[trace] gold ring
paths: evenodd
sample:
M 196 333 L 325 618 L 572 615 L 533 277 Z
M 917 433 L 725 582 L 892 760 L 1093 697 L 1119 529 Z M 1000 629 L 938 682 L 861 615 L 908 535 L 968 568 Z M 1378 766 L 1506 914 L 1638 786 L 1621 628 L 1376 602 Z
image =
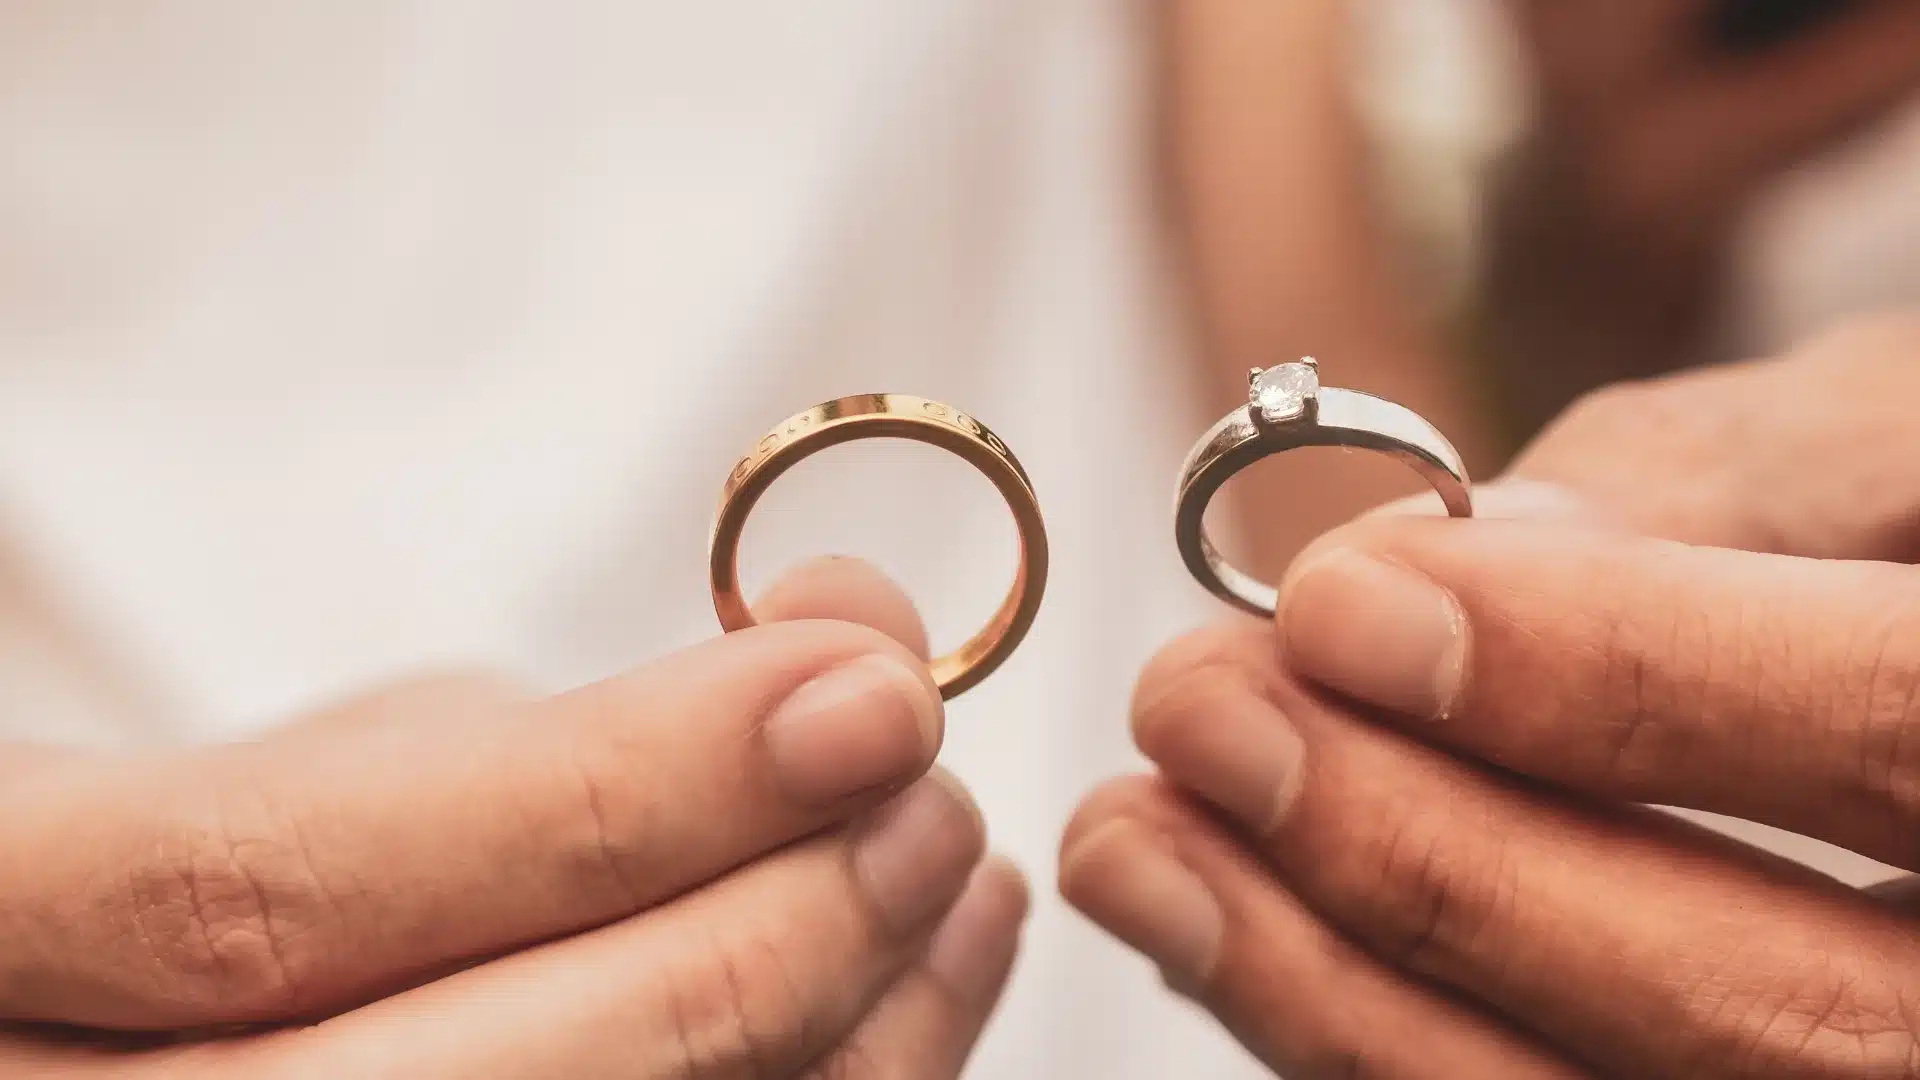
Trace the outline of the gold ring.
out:
M 865 438 L 901 438 L 926 443 L 954 453 L 987 476 L 1011 509 L 1019 533 L 1020 561 L 1013 585 L 988 624 L 953 652 L 933 659 L 930 670 L 944 698 L 953 698 L 981 681 L 1007 659 L 1028 632 L 1040 606 L 1048 568 L 1048 545 L 1043 521 L 1030 481 L 1020 463 L 1000 438 L 973 417 L 942 403 L 908 395 L 876 394 L 839 398 L 794 415 L 773 428 L 734 468 L 725 483 L 710 537 L 710 578 L 716 613 L 728 633 L 755 625 L 756 621 L 740 591 L 737 553 L 746 520 L 758 500 L 779 476 L 805 458 L 834 445 Z

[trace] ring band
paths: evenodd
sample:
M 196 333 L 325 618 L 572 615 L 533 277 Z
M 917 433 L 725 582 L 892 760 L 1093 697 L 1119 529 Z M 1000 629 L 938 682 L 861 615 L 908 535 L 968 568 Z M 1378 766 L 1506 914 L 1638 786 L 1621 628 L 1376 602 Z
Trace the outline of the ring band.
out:
M 926 443 L 952 452 L 979 470 L 994 484 L 1012 512 L 1019 535 L 1020 561 L 1013 585 L 988 624 L 956 650 L 931 661 L 931 673 L 944 698 L 951 699 L 980 682 L 1008 658 L 1027 633 L 1039 609 L 1048 570 L 1048 546 L 1043 520 L 1028 476 L 1004 442 L 975 418 L 942 403 L 908 395 L 876 394 L 839 398 L 795 415 L 775 427 L 734 467 L 725 484 L 710 536 L 710 577 L 716 612 L 723 629 L 730 632 L 756 625 L 739 587 L 738 551 L 746 520 L 758 500 L 779 476 L 807 457 L 834 445 L 865 438 L 900 438 Z
M 1278 601 L 1276 589 L 1227 564 L 1204 531 L 1204 515 L 1210 501 L 1230 477 L 1263 457 L 1306 446 L 1356 447 L 1389 454 L 1410 464 L 1438 493 L 1451 517 L 1471 517 L 1470 481 L 1457 451 L 1435 427 L 1406 407 L 1362 392 L 1319 386 L 1317 362 L 1311 358 L 1250 373 L 1249 404 L 1226 415 L 1198 440 L 1182 467 L 1175 509 L 1175 541 L 1190 573 L 1211 592 L 1236 607 L 1254 615 L 1272 616 Z

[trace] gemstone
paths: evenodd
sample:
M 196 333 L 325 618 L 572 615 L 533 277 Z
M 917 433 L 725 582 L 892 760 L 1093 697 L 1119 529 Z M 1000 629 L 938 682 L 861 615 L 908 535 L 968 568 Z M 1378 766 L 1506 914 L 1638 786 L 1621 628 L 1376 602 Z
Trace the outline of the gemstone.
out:
M 1279 421 L 1297 417 L 1305 413 L 1308 401 L 1316 396 L 1319 388 L 1317 370 L 1307 363 L 1286 363 L 1267 368 L 1253 379 L 1250 391 L 1250 399 L 1265 421 Z

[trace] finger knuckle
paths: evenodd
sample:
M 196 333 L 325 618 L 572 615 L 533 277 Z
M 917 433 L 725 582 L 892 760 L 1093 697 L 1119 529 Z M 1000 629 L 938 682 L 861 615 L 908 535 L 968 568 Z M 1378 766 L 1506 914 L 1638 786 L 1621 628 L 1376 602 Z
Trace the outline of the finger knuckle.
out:
M 1798 970 L 1786 970 L 1767 983 L 1729 994 L 1724 984 L 1701 987 L 1695 996 L 1706 1010 L 1705 1036 L 1693 1058 L 1700 1074 L 1734 1080 L 1799 1077 L 1838 1080 L 1920 1077 L 1920 1028 L 1915 1025 L 1915 1000 L 1910 990 L 1842 970 L 1839 965 L 1818 957 Z
M 294 1014 L 311 1003 L 310 986 L 315 963 L 329 948 L 322 940 L 339 921 L 339 902 L 319 876 L 297 827 L 257 806 L 243 814 L 231 806 L 181 817 L 162 828 L 154 843 L 155 856 L 135 870 L 127 886 L 134 928 L 147 949 L 171 1001 L 238 1019 Z
M 1600 698 L 1607 706 L 1599 711 L 1607 728 L 1607 755 L 1603 770 L 1605 775 L 1621 776 L 1631 772 L 1635 748 L 1640 745 L 1650 723 L 1661 714 L 1654 701 L 1662 692 L 1657 681 L 1660 668 L 1651 662 L 1645 645 L 1646 627 L 1616 607 L 1599 611 Z M 1668 613 L 1673 622 L 1669 642 L 1678 636 L 1677 613 Z
M 1543 698 L 1565 713 L 1560 719 L 1593 727 L 1596 740 L 1604 740 L 1598 775 L 1630 789 L 1641 777 L 1658 771 L 1659 763 L 1685 731 L 1670 720 L 1697 714 L 1708 705 L 1707 671 L 1745 676 L 1755 661 L 1742 643 L 1751 630 L 1745 610 L 1736 608 L 1705 612 L 1670 603 L 1671 583 L 1655 562 L 1623 567 L 1602 563 L 1591 567 L 1596 602 L 1591 609 L 1588 646 L 1595 661 L 1588 694 L 1548 694 Z
M 1697 566 L 1688 549 L 1674 546 L 1648 549 L 1632 561 L 1593 567 L 1594 595 L 1600 597 L 1590 614 L 1597 680 L 1581 693 L 1551 695 L 1562 721 L 1577 726 L 1591 725 L 1597 739 L 1605 740 L 1597 768 L 1609 787 L 1631 796 L 1655 798 L 1667 789 L 1672 762 L 1693 759 L 1705 751 L 1741 757 L 1744 768 L 1760 766 L 1774 746 L 1754 736 L 1757 723 L 1789 713 L 1805 717 L 1824 685 L 1808 664 L 1803 611 L 1771 594 L 1699 583 Z M 1712 596 L 1712 602 L 1675 602 L 1687 596 Z
M 617 764 L 630 758 L 621 749 L 584 736 L 576 745 L 572 760 L 575 797 L 565 807 L 560 821 L 550 823 L 542 830 L 556 863 L 577 891 L 603 893 L 626 911 L 640 911 L 657 899 L 644 883 L 654 875 L 647 866 L 648 846 L 644 839 L 656 833 L 660 808 L 645 795 L 646 786 L 632 784 L 631 770 Z
M 1374 1053 L 1360 1048 L 1351 1048 L 1308 1058 L 1301 1062 L 1299 1075 L 1310 1080 L 1383 1080 L 1392 1074 L 1376 1063 Z
M 807 1073 L 804 1080 L 892 1080 L 892 1076 L 884 1066 L 864 1035 L 857 1033 L 834 1053 Z
M 689 778 L 673 771 L 677 763 L 661 753 L 657 731 L 634 723 L 632 692 L 604 682 L 569 693 L 558 723 L 545 706 L 518 710 L 515 719 L 546 732 L 551 747 L 526 764 L 542 771 L 539 781 L 528 788 L 541 794 L 520 809 L 528 818 L 528 831 L 539 836 L 546 871 L 585 907 L 635 914 L 665 899 L 689 858 L 697 861 L 701 853 L 672 842 L 692 824 L 685 801 L 673 798 Z
M 1893 836 L 1912 836 L 1912 827 L 1920 818 L 1920 739 L 1914 729 L 1920 722 L 1920 613 L 1910 602 L 1890 604 L 1882 614 L 1864 619 L 1864 627 L 1854 629 L 1855 644 L 1840 653 L 1839 669 L 1830 680 L 1842 690 L 1830 696 L 1825 724 L 1841 743 L 1852 742 L 1858 747 L 1857 766 L 1850 774 L 1842 771 L 1843 797 L 1864 811 L 1867 820 L 1884 822 Z M 1908 861 L 1920 860 L 1920 842 L 1909 841 Z
M 1408 813 L 1377 845 L 1374 856 L 1377 874 L 1372 892 L 1379 909 L 1374 943 L 1376 952 L 1390 964 L 1417 972 L 1434 972 L 1451 966 L 1454 959 L 1473 956 L 1476 967 L 1495 972 L 1503 965 L 1502 944 L 1507 935 L 1490 932 L 1510 918 L 1515 884 L 1503 837 L 1447 821 L 1446 810 L 1424 809 Z
M 808 1041 L 808 1013 L 799 983 L 778 944 L 765 937 L 751 936 L 736 940 L 709 939 L 703 948 L 663 973 L 666 1012 L 674 1020 L 673 1052 L 666 1074 L 679 1080 L 700 1080 L 744 1076 L 760 1080 L 783 1080 L 791 1070 L 787 1065 Z

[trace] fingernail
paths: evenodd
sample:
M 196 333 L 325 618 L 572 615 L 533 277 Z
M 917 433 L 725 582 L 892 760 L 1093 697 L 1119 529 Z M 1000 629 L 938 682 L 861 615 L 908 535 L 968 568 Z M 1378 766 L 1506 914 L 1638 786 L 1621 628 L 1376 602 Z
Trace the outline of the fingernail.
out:
M 878 810 L 874 817 L 857 829 L 853 862 L 861 884 L 887 924 L 897 932 L 907 932 L 949 909 L 967 883 L 984 850 L 984 829 L 972 800 L 948 774 L 936 771 Z
M 1141 727 L 1165 733 L 1151 742 L 1150 754 L 1170 779 L 1196 793 L 1261 836 L 1274 832 L 1295 802 L 1303 784 L 1305 743 L 1283 712 L 1254 690 L 1229 676 L 1210 671 L 1195 676 L 1222 680 L 1198 694 L 1171 693 L 1147 709 L 1162 712 L 1156 719 L 1143 714 Z
M 1157 963 L 1170 983 L 1186 986 L 1202 986 L 1212 974 L 1218 959 L 1224 934 L 1224 914 L 1213 894 L 1171 849 L 1171 844 L 1136 821 L 1120 818 L 1099 826 L 1068 850 L 1062 860 L 1061 883 L 1069 901 L 1103 927 Z
M 932 939 L 927 954 L 927 969 L 940 981 L 966 1001 L 979 1002 L 990 1000 L 1005 982 L 1018 948 L 1020 927 L 1029 905 L 1024 881 L 1006 860 L 995 856 L 976 868 L 961 897 Z
M 937 752 L 942 724 L 941 703 L 922 677 L 889 655 L 873 654 L 846 663 L 803 684 L 767 717 L 762 734 L 778 781 L 790 796 L 804 802 L 827 802 L 880 786 L 898 783 L 927 766 Z
M 1458 692 L 1467 655 L 1468 623 L 1453 596 L 1414 571 L 1346 549 L 1336 549 L 1313 558 L 1283 587 L 1281 627 L 1287 658 L 1296 672 L 1358 700 L 1393 711 L 1426 718 L 1443 716 Z

